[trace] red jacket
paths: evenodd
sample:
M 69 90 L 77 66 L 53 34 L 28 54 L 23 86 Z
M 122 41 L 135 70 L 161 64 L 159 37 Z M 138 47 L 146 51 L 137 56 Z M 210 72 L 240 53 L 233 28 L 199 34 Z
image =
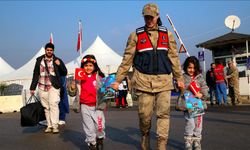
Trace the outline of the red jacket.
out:
M 83 104 L 90 106 L 96 106 L 96 73 L 93 74 L 88 76 L 87 76 L 86 80 L 82 80 L 81 83 L 81 88 L 80 99 L 80 103 Z
M 225 82 L 224 73 L 224 66 L 221 64 L 219 64 L 215 67 L 214 72 L 214 73 L 216 80 L 217 84 L 219 82 Z

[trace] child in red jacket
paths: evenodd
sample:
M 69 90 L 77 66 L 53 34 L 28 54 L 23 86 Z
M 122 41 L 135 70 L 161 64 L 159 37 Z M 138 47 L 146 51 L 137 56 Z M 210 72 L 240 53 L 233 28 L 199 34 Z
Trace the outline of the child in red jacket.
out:
M 80 105 L 82 119 L 82 123 L 83 129 L 86 135 L 86 137 L 85 141 L 88 145 L 90 150 L 95 150 L 99 147 L 103 147 L 103 139 L 105 138 L 105 134 L 104 130 L 105 126 L 105 119 L 104 114 L 102 110 L 97 109 L 97 94 L 98 80 L 99 82 L 101 77 L 102 79 L 104 76 L 97 64 L 97 62 L 94 56 L 95 55 L 87 55 L 82 59 L 81 64 L 81 68 L 83 68 L 85 72 L 85 78 L 81 80 L 78 84 Z

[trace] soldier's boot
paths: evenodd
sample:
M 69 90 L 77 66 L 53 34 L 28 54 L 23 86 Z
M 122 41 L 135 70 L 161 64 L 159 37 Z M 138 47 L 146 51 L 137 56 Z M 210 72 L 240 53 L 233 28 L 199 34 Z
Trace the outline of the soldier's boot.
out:
M 235 106 L 236 105 L 235 100 L 234 98 L 231 98 L 232 105 Z
M 158 137 L 157 140 L 157 148 L 155 149 L 160 150 L 166 150 L 167 139 L 163 137 Z
M 193 137 L 193 140 L 194 150 L 201 150 L 201 138 L 197 137 Z
M 144 150 L 150 150 L 150 138 L 149 133 L 142 135 L 141 142 L 141 149 Z
M 242 100 L 238 98 L 237 100 L 237 104 L 240 105 L 242 104 Z
M 141 149 L 144 150 L 150 150 L 150 135 L 151 121 L 144 121 L 141 119 L 140 118 L 140 122 L 139 124 L 142 136 L 141 141 Z
M 192 136 L 184 136 L 185 142 L 185 150 L 192 150 L 193 146 L 193 141 Z

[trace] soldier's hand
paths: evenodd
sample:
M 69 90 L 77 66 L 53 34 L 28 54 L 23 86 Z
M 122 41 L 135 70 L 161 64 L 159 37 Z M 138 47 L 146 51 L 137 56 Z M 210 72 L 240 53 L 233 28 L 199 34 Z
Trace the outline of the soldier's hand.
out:
M 57 59 L 56 58 L 55 63 L 56 65 L 60 65 L 60 61 Z
M 118 89 L 119 83 L 118 82 L 114 82 L 112 83 L 111 83 L 110 87 L 116 90 Z
M 185 84 L 181 81 L 177 81 L 177 85 L 180 89 L 184 89 L 185 88 Z

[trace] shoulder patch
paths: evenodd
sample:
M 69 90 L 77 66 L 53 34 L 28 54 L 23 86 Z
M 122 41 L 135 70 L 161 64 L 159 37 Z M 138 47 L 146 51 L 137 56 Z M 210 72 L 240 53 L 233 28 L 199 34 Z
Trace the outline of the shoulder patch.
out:
M 136 29 L 136 34 L 137 34 L 141 33 L 145 31 L 144 27 L 141 27 Z
M 167 28 L 164 26 L 159 26 L 158 29 L 160 31 L 167 32 Z

